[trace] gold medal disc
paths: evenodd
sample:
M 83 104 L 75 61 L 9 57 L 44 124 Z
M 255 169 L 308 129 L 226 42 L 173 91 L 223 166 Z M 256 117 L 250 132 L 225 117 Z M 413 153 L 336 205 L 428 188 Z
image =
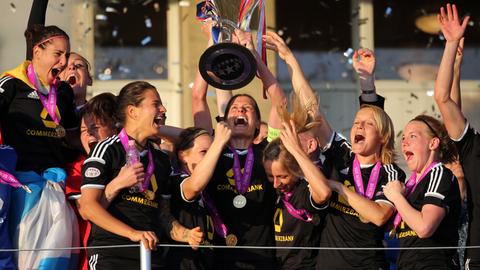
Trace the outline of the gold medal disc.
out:
M 233 234 L 229 234 L 228 236 L 227 234 L 225 241 L 227 246 L 236 246 L 238 241 L 237 237 Z

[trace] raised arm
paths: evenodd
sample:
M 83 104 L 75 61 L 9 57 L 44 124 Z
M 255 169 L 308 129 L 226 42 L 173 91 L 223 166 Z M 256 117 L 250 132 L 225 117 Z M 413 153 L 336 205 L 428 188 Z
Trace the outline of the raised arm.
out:
M 245 45 L 252 53 L 255 56 L 257 65 L 257 74 L 263 85 L 264 97 L 268 97 L 271 102 L 271 108 L 269 114 L 268 122 L 268 126 L 278 130 L 282 127 L 281 120 L 277 111 L 277 107 L 285 107 L 287 103 L 287 99 L 283 90 L 274 75 L 270 71 L 256 51 L 253 44 L 251 33 L 242 31 L 237 29 L 236 28 L 235 33 L 238 37 L 239 43 Z
M 454 103 L 455 102 L 458 106 L 461 111 L 462 106 L 461 97 L 460 79 L 461 77 L 461 68 L 463 57 L 464 40 L 463 36 L 460 40 L 455 58 L 454 70 L 452 87 L 450 96 Z
M 330 198 L 331 194 L 331 190 L 327 182 L 327 179 L 314 163 L 312 162 L 308 156 L 302 149 L 300 145 L 293 121 L 288 124 L 284 123 L 282 124 L 284 129 L 281 131 L 280 138 L 285 147 L 294 157 L 299 165 L 301 169 L 305 179 L 309 184 L 311 195 L 313 200 L 318 204 L 323 204 Z
M 48 4 L 48 0 L 33 0 L 33 1 L 28 21 L 27 26 L 27 28 L 35 24 L 38 24 L 45 25 L 46 12 Z M 31 60 L 33 51 L 32 50 L 33 44 L 29 44 L 29 42 L 27 39 L 26 54 L 26 58 L 27 60 Z
M 265 36 L 263 36 L 265 42 L 268 49 L 275 51 L 278 55 L 286 64 L 291 77 L 292 85 L 293 89 L 295 93 L 298 97 L 302 105 L 308 112 L 313 119 L 319 112 L 319 106 L 316 94 L 307 80 L 300 65 L 292 52 L 281 37 L 276 33 L 272 31 L 267 31 Z
M 450 137 L 454 139 L 460 138 L 465 128 L 466 122 L 465 118 L 458 104 L 454 102 L 451 97 L 451 92 L 453 80 L 453 74 L 455 58 L 459 44 L 469 20 L 469 16 L 466 16 L 461 24 L 455 4 L 454 5 L 447 4 L 446 9 L 442 7 L 438 16 L 437 14 L 437 19 L 441 26 L 441 29 L 446 41 L 444 53 L 439 68 L 437 78 L 435 84 L 435 91 L 434 98 L 440 110 L 446 128 Z
M 228 127 L 223 121 L 217 124 L 215 132 L 215 136 L 212 144 L 205 155 L 202 159 L 197 165 L 191 173 L 191 176 L 183 181 L 181 185 L 181 191 L 185 199 L 189 201 L 193 200 L 204 190 L 212 176 L 216 165 L 219 158 L 221 154 L 223 149 L 230 138 L 231 134 L 231 131 Z
M 379 97 L 376 92 L 375 81 L 375 75 L 374 75 L 376 63 L 376 59 L 374 53 L 370 49 L 364 48 L 360 48 L 354 52 L 353 59 L 353 67 L 359 78 L 361 92 L 360 103 L 365 104 L 363 103 L 375 105 L 381 107 L 383 110 L 383 97 L 380 101 Z

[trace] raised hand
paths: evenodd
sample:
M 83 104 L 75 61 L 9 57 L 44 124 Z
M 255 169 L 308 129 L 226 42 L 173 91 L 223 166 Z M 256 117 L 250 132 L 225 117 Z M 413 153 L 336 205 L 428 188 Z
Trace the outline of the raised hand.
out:
M 353 63 L 353 67 L 358 75 L 361 77 L 364 76 L 373 76 L 374 70 L 375 72 L 375 67 L 376 61 L 374 53 L 370 50 L 366 48 L 360 48 L 354 52 L 353 59 L 352 57 Z
M 441 30 L 447 42 L 453 42 L 451 41 L 458 42 L 463 37 L 465 30 L 469 20 L 469 16 L 465 16 L 465 17 L 461 23 L 459 18 L 457 10 L 455 5 L 446 4 L 446 11 L 444 7 L 441 7 L 440 12 L 441 13 L 437 15 L 437 19 L 441 27 Z
M 280 137 L 281 140 L 286 149 L 292 154 L 299 151 L 303 151 L 299 142 L 298 135 L 293 121 L 291 119 L 289 123 L 285 122 L 282 123 L 283 129 L 281 132 Z
M 255 48 L 253 42 L 252 34 L 251 32 L 247 32 L 236 28 L 232 35 L 232 42 L 239 44 L 246 47 L 246 48 L 255 53 L 254 55 L 258 55 L 255 50 Z
M 459 42 L 459 44 L 457 48 L 457 51 L 455 59 L 455 68 L 459 68 L 461 65 L 463 58 L 464 41 L 464 37 L 462 37 Z
M 217 123 L 215 131 L 214 143 L 217 143 L 221 145 L 222 147 L 226 145 L 226 144 L 229 140 L 231 136 L 231 130 L 227 125 L 225 122 L 221 122 Z
M 292 55 L 292 53 L 290 49 L 286 44 L 284 40 L 276 33 L 272 31 L 268 31 L 267 30 L 266 35 L 262 36 L 264 43 L 265 41 L 266 48 L 274 51 L 277 52 L 280 58 L 285 61 L 288 56 Z

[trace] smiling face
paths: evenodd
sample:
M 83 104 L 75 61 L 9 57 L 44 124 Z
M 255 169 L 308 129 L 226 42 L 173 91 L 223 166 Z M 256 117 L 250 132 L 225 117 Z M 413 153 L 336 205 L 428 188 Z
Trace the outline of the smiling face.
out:
M 282 193 L 286 193 L 292 190 L 297 182 L 299 178 L 288 171 L 283 164 L 279 159 L 275 160 L 267 160 L 263 163 L 268 180 L 273 184 L 274 188 L 278 190 Z
M 115 130 L 114 128 L 104 124 L 98 119 L 91 115 L 87 115 L 82 118 L 80 129 L 80 139 L 83 147 L 86 153 L 88 154 L 95 144 L 115 134 Z
M 181 163 L 188 169 L 191 174 L 195 168 L 198 164 L 203 158 L 210 147 L 212 143 L 212 139 L 211 136 L 207 134 L 203 134 L 194 139 L 193 147 L 183 151 L 179 151 L 178 155 Z
M 132 106 L 133 110 L 134 119 L 130 119 L 128 124 L 132 124 L 136 126 L 147 137 L 149 137 L 157 134 L 160 127 L 165 124 L 166 118 L 166 109 L 163 105 L 159 95 L 157 91 L 153 89 L 148 89 L 143 92 L 143 99 L 137 107 Z
M 70 47 L 69 42 L 66 38 L 62 37 L 55 37 L 50 40 L 42 44 L 38 45 L 33 48 L 33 54 L 32 63 L 36 72 L 40 79 L 44 83 L 51 85 L 60 73 L 65 67 L 67 63 L 67 57 L 70 51 Z
M 407 164 L 408 168 L 412 171 L 419 173 L 422 172 L 425 167 L 428 166 L 433 159 L 435 151 L 438 147 L 438 138 L 432 138 L 428 133 L 428 127 L 426 124 L 419 121 L 410 121 L 406 126 L 403 132 L 402 141 L 402 152 Z
M 382 144 L 382 138 L 379 132 L 374 118 L 374 114 L 372 110 L 368 108 L 363 108 L 358 111 L 355 117 L 352 127 L 350 137 L 353 152 L 358 155 L 366 157 L 371 156 L 380 155 Z
M 87 86 L 92 86 L 92 79 L 89 73 L 88 64 L 84 58 L 76 53 L 72 53 L 69 57 L 67 66 L 60 75 L 61 80 L 66 81 L 73 88 L 75 96 L 75 100 L 83 102 L 85 101 Z
M 255 110 L 255 104 L 253 100 L 249 97 L 245 96 L 239 96 L 235 98 L 235 99 L 229 109 L 226 120 L 228 125 L 232 130 L 232 138 L 237 137 L 248 137 L 253 139 L 255 134 L 256 129 L 259 128 L 260 123 Z

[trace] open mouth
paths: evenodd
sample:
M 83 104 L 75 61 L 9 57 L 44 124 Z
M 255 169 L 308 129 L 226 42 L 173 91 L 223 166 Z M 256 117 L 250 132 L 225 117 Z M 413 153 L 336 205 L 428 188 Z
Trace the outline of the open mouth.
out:
M 94 148 L 98 143 L 98 141 L 97 140 L 93 140 L 88 142 L 88 145 L 90 149 L 91 150 L 95 149 Z
M 237 126 L 246 126 L 247 124 L 247 120 L 246 118 L 242 116 L 238 116 L 238 117 L 234 119 L 234 125 Z
M 159 115 L 154 118 L 154 124 L 158 126 L 164 125 L 166 119 L 166 115 L 164 114 L 160 115 Z
M 408 161 L 412 159 L 414 155 L 413 152 L 407 151 L 405 151 L 404 154 L 406 161 Z
M 54 78 L 58 77 L 57 76 L 60 72 L 60 70 L 56 68 L 52 68 L 51 73 Z
M 72 86 L 76 84 L 76 77 L 74 75 L 70 75 L 72 76 L 68 77 L 67 82 L 69 84 Z
M 354 143 L 361 143 L 365 141 L 365 137 L 362 135 L 359 134 L 355 135 L 354 139 Z

